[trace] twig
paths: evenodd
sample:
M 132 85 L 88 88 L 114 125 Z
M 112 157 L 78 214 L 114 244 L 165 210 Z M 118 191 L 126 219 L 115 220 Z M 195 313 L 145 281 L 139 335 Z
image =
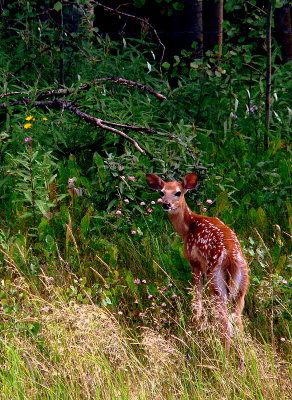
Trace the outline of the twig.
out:
M 98 275 L 105 285 L 107 284 L 106 280 L 104 278 L 97 270 L 90 266 L 89 268 L 95 273 Z
M 30 87 L 27 84 L 17 77 L 16 76 L 14 73 L 10 72 L 7 74 L 12 77 L 13 77 L 13 78 L 17 83 L 18 81 L 19 86 L 22 86 L 25 87 L 28 91 Z
M 93 125 L 98 126 L 103 129 L 106 130 L 110 131 L 119 135 L 123 137 L 132 143 L 139 152 L 144 153 L 144 151 L 137 142 L 132 138 L 123 132 L 117 129 L 110 126 L 108 126 L 107 121 L 105 121 L 99 118 L 94 117 L 78 109 L 73 103 L 63 100 L 55 100 L 52 102 L 43 102 L 45 104 L 41 104 L 42 102 L 35 102 L 35 105 L 43 107 L 46 107 L 45 103 L 54 103 L 58 104 L 58 107 L 63 109 L 67 109 L 72 112 L 74 113 L 87 122 Z
M 1 94 L 0 95 L 0 99 L 3 98 L 10 96 L 19 95 L 26 95 L 26 96 L 30 94 L 27 92 L 13 91 L 15 92 L 9 92 Z
M 82 84 L 77 88 L 64 88 L 54 89 L 42 92 L 36 95 L 36 99 L 40 100 L 41 99 L 48 97 L 62 95 L 60 96 L 65 96 L 70 95 L 79 90 L 89 89 L 87 88 L 91 87 L 87 85 L 89 84 Z
M 180 138 L 176 135 L 172 133 L 173 134 L 169 134 L 170 137 L 174 139 L 187 150 L 190 155 L 194 156 L 194 152 L 188 145 L 183 142 L 181 138 Z
M 153 89 L 147 86 L 141 84 L 137 82 L 121 78 L 117 77 L 107 77 L 103 78 L 100 78 L 94 79 L 94 82 L 107 81 L 117 83 L 123 85 L 129 86 L 136 87 L 142 90 L 146 91 L 151 94 L 157 97 L 158 99 L 163 100 L 167 100 L 167 98 L 163 95 L 161 93 L 157 92 Z
M 94 4 L 101 7 L 105 10 L 112 13 L 117 15 L 135 19 L 136 20 L 143 24 L 146 24 L 153 32 L 158 42 L 162 49 L 162 53 L 161 57 L 159 61 L 160 69 L 161 71 L 161 67 L 165 52 L 165 46 L 162 42 L 156 30 L 152 24 L 148 21 L 147 20 L 137 16 L 114 9 L 103 4 L 97 1 L 92 1 L 90 2 Z
M 28 355 L 23 353 L 22 356 L 25 360 L 28 368 L 31 374 L 34 381 L 36 380 L 35 378 L 35 374 L 30 360 L 28 356 Z
M 246 66 L 252 70 L 260 74 L 261 75 L 263 75 L 262 71 L 261 71 L 253 66 L 247 63 L 243 63 L 242 65 Z
M 256 5 L 247 0 L 245 0 L 245 4 L 246 3 L 251 6 L 255 8 L 263 14 L 265 15 L 269 14 L 262 9 Z

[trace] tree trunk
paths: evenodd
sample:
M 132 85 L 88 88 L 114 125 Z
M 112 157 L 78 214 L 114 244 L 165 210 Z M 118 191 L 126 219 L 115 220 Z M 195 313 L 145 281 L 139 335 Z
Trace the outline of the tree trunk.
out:
M 204 21 L 203 19 L 204 27 L 204 52 L 209 50 L 213 50 L 215 46 L 219 46 L 218 47 L 217 57 L 220 62 L 222 56 L 223 38 L 223 10 L 224 0 L 204 0 L 203 4 L 204 16 Z
M 184 7 L 183 10 L 178 10 L 174 12 L 169 22 L 170 40 L 171 52 L 175 55 L 179 55 L 182 50 L 192 51 L 194 50 L 193 43 L 196 42 L 197 44 L 194 54 L 195 57 L 203 57 L 203 19 L 202 6 L 203 2 L 194 0 L 183 0 Z
M 281 48 L 282 52 L 283 59 L 283 63 L 285 63 L 292 60 L 292 16 L 291 18 L 292 9 L 291 5 L 287 4 L 282 7 L 275 10 L 275 36 Z
M 185 24 L 187 32 L 188 37 L 186 43 L 188 48 L 192 48 L 192 44 L 196 41 L 197 45 L 195 52 L 195 57 L 203 57 L 203 1 L 185 0 Z

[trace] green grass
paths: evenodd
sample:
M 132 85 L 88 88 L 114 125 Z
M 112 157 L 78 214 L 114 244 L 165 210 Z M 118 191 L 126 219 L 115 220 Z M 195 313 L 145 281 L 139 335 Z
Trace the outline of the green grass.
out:
M 156 283 L 169 282 L 171 268 L 168 273 L 162 264 L 154 271 L 150 265 L 153 259 L 159 261 L 175 242 L 170 239 L 151 254 L 151 241 L 145 241 L 137 247 L 130 242 L 126 248 L 122 240 L 117 246 L 119 253 L 119 264 L 127 263 L 127 270 L 133 272 L 130 278 L 117 277 L 118 281 L 114 282 L 112 275 L 116 269 L 108 264 L 102 269 L 95 265 L 95 269 L 101 275 L 94 278 L 102 281 L 113 303 L 106 306 L 98 305 L 96 294 L 87 290 L 91 285 L 84 279 L 82 284 L 75 273 L 70 272 L 65 264 L 59 266 L 58 274 L 55 265 L 42 270 L 38 277 L 24 275 L 12 257 L 4 256 L 13 279 L 2 280 L 1 296 L 6 312 L 0 312 L 1 324 L 0 377 L 2 389 L 0 399 L 24 399 L 99 399 L 103 400 L 124 399 L 134 400 L 173 399 L 290 399 L 291 387 L 289 378 L 291 355 L 289 351 L 288 321 L 281 317 L 283 312 L 289 313 L 285 302 L 279 302 L 273 310 L 265 308 L 264 302 L 271 296 L 269 283 L 263 280 L 254 293 L 253 283 L 247 297 L 247 307 L 244 318 L 245 330 L 243 337 L 237 337 L 229 359 L 226 358 L 218 336 L 218 331 L 209 318 L 202 330 L 193 329 L 190 323 L 190 307 L 191 295 L 184 289 L 180 280 L 172 280 L 172 285 L 160 295 L 155 287 Z M 245 370 L 240 369 L 236 345 L 241 349 L 245 363 Z M 148 278 L 145 284 L 135 285 L 129 280 L 138 276 Z M 285 324 L 285 343 L 276 333 L 280 318 L 282 332 Z M 151 305 L 147 295 L 156 292 L 155 306 Z M 178 293 L 178 301 L 170 306 L 171 296 L 174 292 Z M 115 304 L 113 292 L 122 303 Z M 168 302 L 165 309 L 161 307 L 161 301 Z M 49 276 L 47 271 L 55 271 L 55 276 Z M 169 319 L 170 323 L 163 323 L 163 318 Z M 276 295 L 273 306 L 278 301 Z M 165 262 L 171 260 L 164 257 Z
M 274 351 L 271 345 L 261 344 L 250 336 L 248 332 L 240 342 L 246 365 L 244 373 L 238 366 L 235 354 L 232 353 L 230 360 L 226 360 L 219 342 L 213 334 L 206 332 L 203 338 L 196 332 L 184 331 L 180 337 L 172 335 L 168 337 L 154 329 L 143 327 L 135 331 L 129 329 L 123 320 L 94 305 L 63 304 L 65 303 L 51 304 L 33 295 L 34 310 L 30 309 L 31 315 L 25 314 L 4 329 L 1 339 L 1 354 L 2 364 L 1 373 L 2 399 L 110 399 L 211 399 L 288 399 L 291 393 L 289 382 L 289 362 Z M 33 333 L 28 329 L 35 323 L 39 324 L 38 332 Z
M 191 326 L 192 279 L 189 266 L 183 257 L 181 241 L 173 231 L 159 204 L 152 206 L 152 214 L 145 211 L 154 195 L 145 193 L 146 208 L 141 210 L 137 209 L 141 198 L 135 197 L 142 187 L 141 173 L 134 185 L 121 188 L 122 198 L 131 198 L 130 204 L 119 205 L 123 214 L 117 217 L 114 210 L 101 213 L 84 199 L 67 197 L 53 212 L 53 220 L 42 218 L 36 230 L 30 228 L 30 220 L 11 213 L 18 225 L 8 228 L 11 223 L 7 217 L 0 233 L 2 272 L 0 295 L 3 308 L 0 312 L 1 342 L 1 399 L 110 399 L 148 400 L 191 399 L 288 399 L 292 389 L 290 384 L 291 338 L 290 327 L 291 313 L 289 300 L 291 289 L 288 272 L 288 225 L 283 204 L 289 209 L 284 190 L 280 203 L 265 202 L 265 196 L 275 196 L 275 188 L 267 186 L 267 194 L 259 195 L 263 187 L 257 187 L 254 180 L 261 171 L 253 167 L 254 179 L 242 164 L 237 172 L 234 162 L 231 171 L 222 161 L 210 171 L 210 179 L 203 182 L 195 199 L 204 203 L 207 198 L 215 199 L 215 205 L 206 213 L 218 216 L 235 230 L 243 246 L 251 271 L 251 284 L 247 294 L 244 314 L 245 336 L 235 340 L 244 355 L 245 371 L 240 370 L 238 355 L 234 347 L 227 361 L 216 330 L 210 318 L 202 331 Z M 192 209 L 197 209 L 190 194 L 188 200 Z M 131 228 L 137 230 L 137 235 L 130 235 Z M 287 180 L 286 172 L 283 168 L 283 182 Z

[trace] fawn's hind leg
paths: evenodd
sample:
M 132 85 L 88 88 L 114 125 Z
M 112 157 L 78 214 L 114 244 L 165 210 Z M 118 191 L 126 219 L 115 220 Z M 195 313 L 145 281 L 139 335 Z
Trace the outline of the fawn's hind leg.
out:
M 222 270 L 218 268 L 217 270 L 208 276 L 210 293 L 212 297 L 213 307 L 216 319 L 218 323 L 220 332 L 224 342 L 226 351 L 226 355 L 228 356 L 230 351 L 231 339 L 233 336 L 233 330 L 227 305 L 228 297 L 226 283 L 224 278 L 224 274 Z
M 201 267 L 199 263 L 195 262 L 191 263 L 192 268 L 192 272 L 194 287 L 192 305 L 192 320 L 196 327 L 200 326 L 200 320 L 202 313 L 202 291 L 203 287 Z
M 245 294 L 240 294 L 236 300 L 235 299 L 234 310 L 233 315 L 234 321 L 240 331 L 244 330 L 243 329 L 242 316 L 241 316 L 245 301 Z

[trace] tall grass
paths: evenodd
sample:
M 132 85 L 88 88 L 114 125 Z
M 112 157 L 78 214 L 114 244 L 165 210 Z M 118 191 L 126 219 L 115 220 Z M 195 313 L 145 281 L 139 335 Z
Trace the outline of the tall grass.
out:
M 38 287 L 24 276 L 17 275 L 14 270 L 14 282 L 2 282 L 2 296 L 9 286 L 10 296 L 15 295 L 16 302 L 12 313 L 1 312 L 1 366 L 0 375 L 2 391 L 0 399 L 61 399 L 100 399 L 104 400 L 125 399 L 153 400 L 160 399 L 289 399 L 291 394 L 291 384 L 289 380 L 289 353 L 280 352 L 275 343 L 257 340 L 246 316 L 245 321 L 245 334 L 235 338 L 230 358 L 226 358 L 218 336 L 218 331 L 208 319 L 203 329 L 197 330 L 190 326 L 184 302 L 189 302 L 189 297 L 182 298 L 174 314 L 168 315 L 173 323 L 171 327 L 160 324 L 154 310 L 152 322 L 142 318 L 137 323 L 125 313 L 110 312 L 108 308 L 95 305 L 92 296 L 87 292 L 88 305 L 68 299 L 66 288 L 59 285 L 43 271 Z M 245 363 L 245 370 L 240 369 L 236 346 L 240 347 Z M 271 321 L 265 321 L 265 328 L 272 330 Z M 142 257 L 137 253 L 135 263 Z
M 56 307 L 45 304 L 37 320 L 41 325 L 39 332 L 33 336 L 25 334 L 6 333 L 1 339 L 1 356 L 3 365 L 1 371 L 2 399 L 107 399 L 215 399 L 289 399 L 291 393 L 287 362 L 276 355 L 271 346 L 261 344 L 247 335 L 241 345 L 243 349 L 246 366 L 244 374 L 237 366 L 234 360 L 226 360 L 219 343 L 214 337 L 208 334 L 202 342 L 195 333 L 184 332 L 189 339 L 187 344 L 178 337 L 166 337 L 154 330 L 145 328 L 136 333 L 134 338 L 123 323 L 97 306 L 72 304 Z M 21 320 L 23 324 L 33 323 L 37 319 L 27 316 Z M 194 356 L 189 355 L 189 350 Z

